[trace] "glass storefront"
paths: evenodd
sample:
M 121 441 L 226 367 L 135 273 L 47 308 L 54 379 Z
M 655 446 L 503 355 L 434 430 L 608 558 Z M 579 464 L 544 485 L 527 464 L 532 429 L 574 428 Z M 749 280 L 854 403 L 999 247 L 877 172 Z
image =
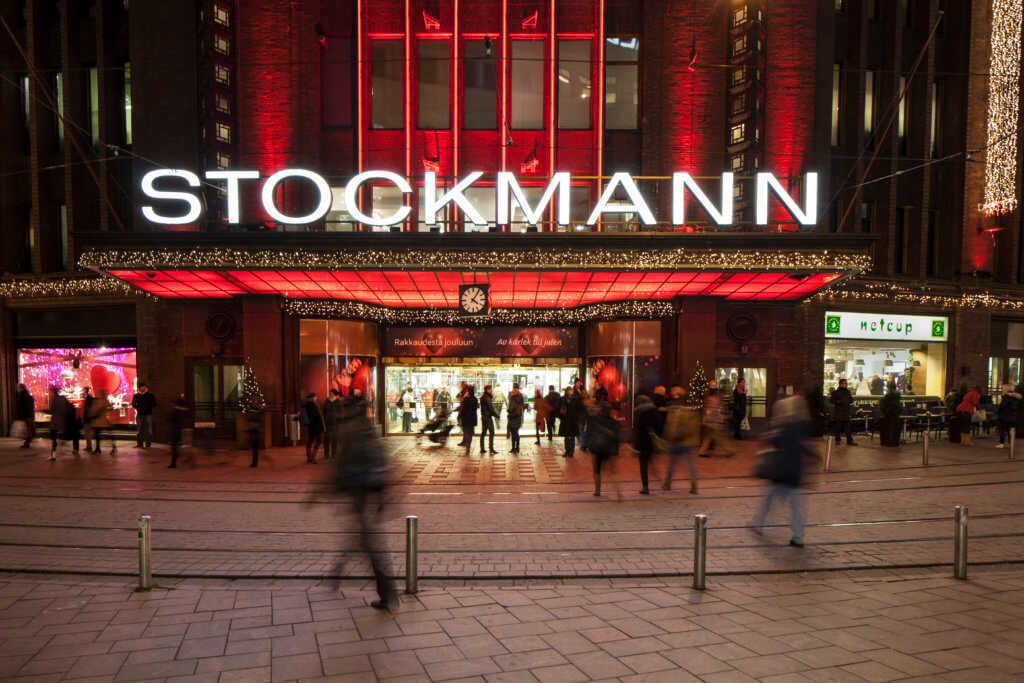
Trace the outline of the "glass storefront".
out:
M 497 434 L 503 434 L 507 425 L 507 398 L 513 383 L 517 383 L 529 407 L 524 416 L 521 434 L 533 434 L 536 413 L 532 409 L 535 392 L 538 388 L 544 396 L 552 385 L 560 393 L 579 376 L 579 365 L 571 359 L 550 363 L 538 358 L 536 362 L 508 363 L 496 359 L 475 358 L 471 359 L 454 359 L 445 363 L 419 363 L 409 364 L 389 363 L 385 365 L 386 434 L 416 433 L 445 406 L 451 411 L 456 407 L 461 381 L 473 385 L 478 395 L 487 384 L 493 387 L 494 403 L 500 414 L 495 426 Z M 403 415 L 405 409 L 396 404 L 409 387 L 415 397 L 411 418 L 406 425 Z M 455 421 L 457 417 L 453 413 L 450 420 Z
M 134 418 L 129 404 L 136 388 L 137 376 L 136 348 L 131 347 L 113 348 L 100 347 L 96 348 L 28 348 L 18 349 L 18 377 L 34 397 L 38 420 L 45 420 L 49 417 L 43 412 L 49 408 L 49 389 L 53 386 L 79 410 L 82 406 L 84 387 L 91 387 L 94 395 L 104 390 L 111 407 L 110 420 L 116 424 L 130 424 Z
M 826 395 L 838 386 L 839 380 L 846 379 L 853 397 L 881 397 L 885 393 L 889 381 L 895 382 L 898 391 L 902 394 L 918 396 L 941 397 L 945 395 L 948 327 L 948 319 L 944 317 L 913 316 L 840 312 L 826 312 L 823 390 Z

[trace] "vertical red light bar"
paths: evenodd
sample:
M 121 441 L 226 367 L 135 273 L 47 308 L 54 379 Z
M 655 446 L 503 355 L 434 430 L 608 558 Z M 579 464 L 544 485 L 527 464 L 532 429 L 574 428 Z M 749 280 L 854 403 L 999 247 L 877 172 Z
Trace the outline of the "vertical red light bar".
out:
M 597 57 L 598 62 L 597 71 L 596 95 L 594 99 L 594 105 L 597 111 L 595 135 L 596 151 L 596 166 L 595 171 L 597 187 L 595 197 L 599 197 L 602 191 L 603 159 L 603 136 L 604 102 L 605 68 L 604 58 L 605 46 L 605 0 L 601 0 L 598 4 Z M 603 232 L 603 222 L 599 222 L 596 229 Z
M 555 103 L 557 96 L 557 77 L 555 25 L 556 17 L 556 0 L 550 0 L 549 41 L 549 69 L 548 74 L 549 80 L 548 109 L 548 134 L 549 156 L 549 175 L 553 175 L 555 171 L 555 150 L 557 139 L 557 135 L 555 115 Z M 555 231 L 553 216 L 547 227 L 547 231 Z
M 502 0 L 501 39 L 501 71 L 500 124 L 499 139 L 501 152 L 500 157 L 500 170 L 507 171 L 508 114 L 507 110 L 509 99 L 509 88 L 508 77 L 509 73 L 508 56 L 508 30 L 507 26 L 508 12 L 508 0 Z M 506 231 L 510 226 L 502 226 Z
M 363 0 L 357 0 L 357 30 L 356 35 L 357 57 L 357 165 L 359 174 L 364 170 L 363 147 L 364 129 L 364 114 L 363 110 L 364 102 L 363 40 L 362 21 L 362 8 Z
M 405 151 L 405 174 L 408 179 L 412 179 L 411 159 L 412 137 L 412 86 L 411 35 L 410 4 L 409 0 L 405 0 L 404 13 L 404 40 L 403 44 L 404 70 L 404 129 Z M 408 219 L 403 227 L 403 231 L 412 231 L 412 221 Z
M 453 13 L 452 64 L 452 80 L 453 100 L 452 139 L 453 151 L 452 162 L 453 174 L 457 179 L 459 172 L 459 140 L 461 125 L 459 114 L 459 105 L 461 100 L 460 89 L 459 71 L 461 36 L 459 32 L 459 25 L 460 13 L 459 0 L 454 0 Z M 450 222 L 444 226 L 444 232 L 449 232 L 452 225 Z

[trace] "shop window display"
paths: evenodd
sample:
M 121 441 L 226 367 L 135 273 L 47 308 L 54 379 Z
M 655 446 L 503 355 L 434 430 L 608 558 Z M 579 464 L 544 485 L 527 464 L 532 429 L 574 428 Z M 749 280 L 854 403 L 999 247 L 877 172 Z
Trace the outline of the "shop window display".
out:
M 872 342 L 852 340 L 826 340 L 824 360 L 824 391 L 827 396 L 836 387 L 841 379 L 846 379 L 850 390 L 855 398 L 876 397 L 881 398 L 884 394 L 889 381 L 895 382 L 898 392 L 907 395 L 940 397 L 944 395 L 946 358 L 946 345 L 942 343 L 886 342 Z
M 49 388 L 53 386 L 79 410 L 82 406 L 82 393 L 85 387 L 91 387 L 94 395 L 101 390 L 105 390 L 111 406 L 110 420 L 115 424 L 130 424 L 133 417 L 130 407 L 131 398 L 135 391 L 137 379 L 136 349 L 128 347 L 116 348 L 54 348 L 20 349 L 18 353 L 18 369 L 19 381 L 23 382 L 35 399 L 38 420 L 42 421 L 49 418 L 44 412 L 49 408 Z

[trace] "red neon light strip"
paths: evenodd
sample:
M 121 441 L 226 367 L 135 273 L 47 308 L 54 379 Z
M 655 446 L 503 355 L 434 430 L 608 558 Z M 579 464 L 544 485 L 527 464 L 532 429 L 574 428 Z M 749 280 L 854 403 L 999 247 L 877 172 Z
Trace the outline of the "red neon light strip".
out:
M 372 40 L 377 39 L 404 39 L 406 34 L 399 32 L 375 32 L 373 33 L 368 33 L 367 37 Z
M 597 197 L 601 192 L 601 182 L 600 178 L 603 174 L 603 133 L 605 66 L 604 61 L 605 1 L 601 0 L 597 9 L 598 13 L 598 35 L 597 39 L 598 45 L 598 56 L 596 92 L 597 95 L 592 102 L 592 106 L 596 107 L 597 115 L 597 124 L 595 132 L 596 142 L 596 163 L 595 174 L 598 178 L 597 183 Z M 599 229 L 603 231 L 603 224 Z
M 508 0 L 502 0 L 502 24 L 501 63 L 500 118 L 499 134 L 500 148 L 500 169 L 506 172 L 507 166 L 508 115 L 507 110 L 509 98 L 508 65 L 507 19 L 508 11 Z M 510 225 L 501 226 L 502 231 L 510 231 Z
M 404 79 L 404 127 L 405 149 L 405 173 L 407 178 L 412 176 L 411 159 L 412 135 L 412 86 L 411 82 L 412 76 L 411 45 L 411 29 L 410 6 L 409 0 L 405 0 L 404 14 L 405 28 L 403 40 L 404 63 L 403 67 Z M 403 226 L 402 231 L 411 231 L 412 227 L 411 221 L 407 220 Z
M 460 13 L 459 0 L 453 0 L 453 34 L 456 38 L 451 41 L 452 59 L 452 102 L 453 120 L 452 135 L 453 155 L 452 160 L 453 174 L 457 179 L 459 172 L 459 139 L 461 128 L 461 121 L 459 115 L 459 104 L 461 97 L 459 90 L 461 82 L 459 78 L 459 23 Z M 442 232 L 449 232 L 453 225 L 450 220 L 442 227 Z
M 562 39 L 591 39 L 595 36 L 593 32 L 557 32 L 557 38 Z
M 557 141 L 556 134 L 555 104 L 557 97 L 557 74 L 555 29 L 556 7 L 556 0 L 550 0 L 549 46 L 549 66 L 548 73 L 549 79 L 548 136 L 549 158 L 549 175 L 554 175 L 556 169 L 555 164 L 555 149 Z M 559 228 L 553 222 L 554 214 L 549 212 L 550 221 L 547 228 L 548 231 L 554 231 Z

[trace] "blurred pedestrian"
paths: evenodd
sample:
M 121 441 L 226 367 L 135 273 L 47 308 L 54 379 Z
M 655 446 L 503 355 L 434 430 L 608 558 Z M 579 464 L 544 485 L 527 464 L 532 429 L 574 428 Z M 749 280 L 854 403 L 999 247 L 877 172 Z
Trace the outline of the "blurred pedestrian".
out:
M 550 414 L 550 407 L 542 393 L 540 387 L 535 388 L 534 400 L 535 422 L 535 431 L 536 445 L 541 445 L 541 437 L 545 430 L 548 418 Z
M 378 598 L 370 603 L 373 608 L 381 610 L 390 610 L 398 604 L 398 594 L 389 576 L 385 561 L 385 552 L 379 542 L 380 536 L 375 529 L 379 514 L 384 510 L 386 490 L 389 482 L 389 465 L 387 455 L 374 427 L 366 415 L 365 405 L 358 396 L 351 406 L 347 402 L 340 456 L 337 460 L 335 480 L 337 492 L 352 498 L 352 511 L 358 517 L 360 547 L 368 556 L 375 581 Z M 338 575 L 343 574 L 339 566 Z
M 78 449 L 78 441 L 75 426 L 75 410 L 71 403 L 61 394 L 56 386 L 51 386 L 49 394 L 49 407 L 46 412 L 50 414 L 50 436 L 52 444 L 49 460 L 56 460 L 56 454 L 58 446 L 58 441 L 64 441 L 73 440 L 73 450 L 77 455 Z
M 187 417 L 187 405 L 183 396 L 179 396 L 176 400 L 170 412 L 169 417 L 170 428 L 171 432 L 170 437 L 171 461 L 168 468 L 177 468 L 177 462 L 184 439 L 184 433 Z
M 855 445 L 852 436 L 852 409 L 853 397 L 847 386 L 847 379 L 840 379 L 838 387 L 830 394 L 830 402 L 833 407 L 833 424 L 834 438 L 837 445 L 841 442 L 841 434 L 845 433 L 847 445 Z
M 91 453 L 93 449 L 92 443 L 93 435 L 93 430 L 90 421 L 91 408 L 94 398 L 91 393 L 91 388 L 87 386 L 82 389 L 82 430 L 84 434 L 86 442 L 86 452 Z
M 31 442 L 35 436 L 35 400 L 24 383 L 19 383 L 17 389 L 15 404 L 15 420 L 23 423 L 24 437 L 24 443 L 19 447 L 28 449 L 31 445 Z
M 300 423 L 307 425 L 306 455 L 308 464 L 316 464 L 317 451 L 322 443 L 325 429 L 323 417 L 316 401 L 317 396 L 315 392 L 308 393 L 300 411 Z
M 107 398 L 107 393 L 105 389 L 97 389 L 96 395 L 93 399 L 90 405 L 89 420 L 95 439 L 95 448 L 92 454 L 101 454 L 101 442 L 103 432 L 110 429 L 111 425 L 109 417 L 110 404 Z M 117 453 L 116 441 L 113 436 L 110 436 L 111 444 L 111 456 Z
M 602 474 L 611 475 L 614 471 L 613 460 L 619 453 L 618 423 L 611 414 L 611 407 L 606 401 L 595 405 L 592 413 L 588 415 L 587 437 L 592 459 L 595 490 L 593 496 L 601 496 Z M 613 480 L 618 498 L 621 502 L 621 493 L 619 489 L 617 480 Z
M 579 435 L 579 449 L 585 452 L 588 448 L 587 434 L 586 430 L 588 414 L 587 410 L 580 411 Z M 573 386 L 574 394 L 580 405 L 585 406 L 590 402 L 591 396 L 584 386 L 583 381 L 579 379 L 575 379 Z
M 804 459 L 811 455 L 805 444 L 811 429 L 810 415 L 806 401 L 802 396 L 794 396 L 776 402 L 768 440 L 771 448 L 765 453 L 757 475 L 770 480 L 771 484 L 768 491 L 759 506 L 752 523 L 754 533 L 762 535 L 764 522 L 774 497 L 778 496 L 790 499 L 792 536 L 789 545 L 800 548 L 804 547 L 804 529 L 806 521 L 806 504 L 801 486 Z
M 747 393 L 746 382 L 744 378 L 740 378 L 737 382 L 736 386 L 733 391 L 732 411 L 733 425 L 734 431 L 733 438 L 737 440 L 742 440 L 742 436 L 741 432 L 745 429 L 749 429 L 747 418 Z
M 709 451 L 717 447 L 724 448 L 726 441 L 725 434 L 726 420 L 722 404 L 721 394 L 717 387 L 717 380 L 711 380 L 703 401 L 702 412 L 702 439 L 698 453 L 699 457 L 710 457 Z M 725 456 L 732 456 L 733 452 L 725 452 Z
M 552 442 L 555 431 L 555 422 L 561 413 L 561 398 L 555 389 L 554 385 L 549 385 L 549 390 L 544 399 L 548 405 L 549 411 L 546 417 L 547 439 Z
M 691 484 L 689 493 L 696 494 L 698 490 L 696 465 L 693 450 L 700 445 L 700 435 L 701 413 L 685 404 L 685 390 L 678 384 L 672 386 L 670 392 L 671 397 L 666 407 L 664 438 L 668 445 L 669 462 L 662 488 L 666 490 L 670 489 L 676 465 L 681 458 L 686 460 Z
M 642 487 L 639 493 L 645 495 L 649 495 L 649 463 L 656 449 L 656 440 L 660 441 L 664 424 L 664 415 L 654 404 L 651 398 L 645 395 L 639 395 L 636 400 L 636 407 L 634 415 L 634 424 L 636 431 L 635 441 L 634 445 L 637 451 Z
M 471 385 L 467 385 L 464 391 L 464 395 L 461 401 L 459 409 L 459 423 L 463 432 L 463 440 L 459 445 L 464 446 L 468 449 L 471 448 L 475 429 L 477 422 L 477 411 L 479 407 L 479 402 L 475 395 L 475 387 Z
M 136 412 L 137 436 L 137 447 L 141 449 L 144 445 L 150 449 L 152 441 L 152 414 L 156 407 L 157 403 L 153 394 L 148 391 L 147 383 L 139 383 L 137 392 L 132 396 L 131 405 Z
M 493 389 L 491 385 L 485 385 L 480 400 L 480 414 L 481 422 L 480 451 L 482 455 L 488 451 L 485 448 L 485 437 L 489 434 L 489 451 L 492 455 L 498 453 L 494 448 L 495 426 L 495 420 L 498 419 L 498 413 L 494 405 Z
M 343 409 L 339 390 L 332 388 L 323 406 L 322 413 L 325 425 L 324 444 L 324 458 L 331 458 L 336 456 L 340 446 L 339 442 L 341 430 L 341 422 Z
M 1017 414 L 1020 409 L 1020 405 L 1021 395 L 1013 390 L 1013 386 L 1005 383 L 1002 387 L 1002 393 L 1000 402 L 997 411 L 997 420 L 999 432 L 999 443 L 995 448 L 1000 448 L 1009 447 L 1010 435 L 1010 430 L 1015 427 L 1017 420 Z M 1004 440 L 1006 444 L 1004 447 Z
M 508 396 L 508 419 L 507 426 L 510 443 L 510 452 L 516 454 L 520 453 L 520 431 L 523 421 L 523 416 L 525 409 L 525 402 L 518 383 L 513 383 L 512 388 Z
M 564 457 L 569 458 L 574 457 L 576 439 L 579 434 L 579 425 L 584 408 L 579 403 L 571 385 L 565 388 L 564 394 L 560 400 L 558 435 L 564 438 Z

